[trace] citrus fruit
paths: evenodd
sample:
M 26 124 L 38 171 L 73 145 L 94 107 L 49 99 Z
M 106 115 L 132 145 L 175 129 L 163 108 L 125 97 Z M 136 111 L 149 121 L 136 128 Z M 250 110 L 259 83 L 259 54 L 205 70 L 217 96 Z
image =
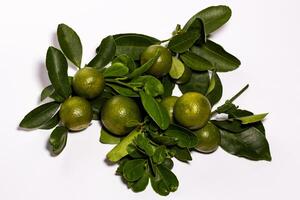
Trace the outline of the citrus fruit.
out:
M 175 104 L 174 109 L 174 116 L 177 122 L 181 125 L 190 129 L 197 129 L 201 128 L 206 125 L 210 117 L 211 110 L 211 106 L 208 99 L 203 95 L 201 93 L 195 92 L 188 92 L 179 97 Z
M 100 95 L 104 89 L 105 83 L 103 74 L 97 70 L 93 68 L 89 67 L 85 67 L 77 71 L 73 78 L 73 82 L 72 85 L 74 90 L 77 95 L 86 98 L 91 99 L 96 97 Z
M 208 122 L 204 127 L 194 132 L 198 139 L 198 144 L 196 148 L 195 149 L 203 153 L 210 153 L 216 150 L 220 144 L 221 138 L 220 134 L 219 129 L 210 122 Z
M 141 120 L 141 115 L 138 104 L 132 99 L 127 97 L 121 96 L 118 95 L 113 97 L 106 102 L 102 109 L 101 114 L 101 119 L 102 123 L 107 130 L 112 133 L 119 136 L 122 136 L 127 134 L 135 128 L 129 125 L 133 123 L 134 122 L 140 122 Z
M 188 82 L 189 82 L 190 78 L 191 80 L 192 72 L 190 68 L 185 66 L 185 68 L 184 72 L 180 78 L 175 81 L 177 84 L 184 84 Z
M 173 114 L 174 106 L 178 98 L 179 97 L 174 96 L 170 96 L 165 98 L 161 101 L 161 105 L 166 108 L 166 109 L 168 113 L 170 118 L 170 122 L 173 123 L 174 123 L 174 119 Z
M 62 124 L 70 130 L 75 131 L 79 131 L 84 129 L 88 127 L 92 119 L 93 114 L 91 105 L 90 104 L 87 100 L 81 97 L 79 97 L 75 96 L 75 97 L 68 98 L 61 106 L 59 113 L 59 114 Z
M 141 64 L 143 64 L 145 63 L 156 55 L 157 51 L 158 51 L 160 55 L 159 56 L 157 60 L 148 71 L 148 73 L 157 77 L 161 77 L 165 75 L 170 71 L 172 63 L 172 56 L 170 51 L 166 48 L 162 46 L 158 45 L 151 45 L 145 49 L 141 56 Z

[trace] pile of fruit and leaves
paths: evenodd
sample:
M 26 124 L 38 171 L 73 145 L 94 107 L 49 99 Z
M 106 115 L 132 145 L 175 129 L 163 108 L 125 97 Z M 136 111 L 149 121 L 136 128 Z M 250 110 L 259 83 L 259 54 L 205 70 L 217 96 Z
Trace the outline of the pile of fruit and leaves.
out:
M 254 114 L 250 111 L 239 108 L 234 102 L 248 87 L 248 85 L 231 98 L 226 100 L 220 107 L 214 105 L 221 100 L 223 88 L 218 73 L 233 71 L 240 66 L 240 61 L 219 45 L 211 40 L 214 32 L 229 20 L 232 11 L 226 6 L 214 6 L 205 9 L 194 15 L 183 27 L 177 25 L 170 39 L 162 40 L 141 34 L 131 33 L 112 35 L 103 39 L 100 45 L 96 50 L 96 56 L 87 64 L 82 67 L 82 44 L 76 32 L 65 24 L 60 24 L 57 29 L 57 36 L 61 50 L 51 46 L 47 51 L 46 60 L 46 66 L 51 84 L 44 89 L 41 94 L 41 101 L 48 99 L 47 103 L 42 104 L 26 115 L 19 126 L 26 129 L 53 129 L 49 141 L 53 155 L 59 155 L 67 144 L 68 132 L 76 132 L 88 128 L 92 120 L 99 121 L 102 126 L 100 138 L 100 143 L 116 145 L 107 154 L 108 160 L 119 165 L 116 172 L 134 192 L 139 192 L 144 190 L 150 182 L 154 191 L 161 195 L 166 195 L 177 190 L 179 182 L 172 170 L 174 158 L 185 163 L 192 161 L 191 151 L 205 154 L 214 152 L 219 146 L 230 154 L 252 160 L 272 160 L 262 121 L 267 114 Z M 68 76 L 68 60 L 79 69 L 73 77 Z M 172 96 L 173 90 L 177 85 L 182 93 L 180 97 Z

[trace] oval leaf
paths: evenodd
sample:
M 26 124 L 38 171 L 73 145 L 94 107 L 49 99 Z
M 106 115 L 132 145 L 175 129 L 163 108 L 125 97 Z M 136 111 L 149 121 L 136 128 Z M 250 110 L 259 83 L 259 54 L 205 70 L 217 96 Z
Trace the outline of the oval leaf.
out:
M 162 96 L 163 98 L 168 96 L 172 96 L 174 87 L 175 87 L 175 83 L 171 81 L 170 77 L 168 76 L 163 76 L 161 81 L 164 87 L 164 94 Z
M 172 57 L 172 64 L 171 68 L 169 72 L 169 75 L 174 79 L 179 79 L 183 74 L 185 70 L 185 66 L 184 65 L 178 58 L 174 57 Z
M 199 12 L 192 17 L 185 25 L 183 29 L 188 29 L 188 28 L 193 22 L 196 18 L 201 18 L 204 24 L 205 30 L 207 35 L 213 32 L 222 26 L 230 19 L 231 15 L 231 9 L 227 6 L 219 5 L 221 6 L 215 6 L 209 7 Z
M 40 127 L 38 128 L 43 129 L 45 129 L 46 130 L 54 128 L 57 124 L 58 126 L 58 124 L 60 120 L 59 114 L 57 112 L 50 120 L 45 123 Z
M 82 56 L 82 45 L 79 37 L 75 31 L 71 28 L 68 26 L 64 24 L 59 24 L 57 30 L 57 35 L 60 47 L 68 59 L 75 65 L 80 68 L 81 64 Z
M 193 92 L 198 92 L 205 95 L 209 86 L 209 75 L 208 71 L 201 72 L 197 72 L 193 71 L 192 74 L 190 81 L 184 84 L 180 85 L 179 84 L 179 89 L 180 89 L 182 93 L 190 92 L 195 91 Z
M 177 190 L 179 183 L 177 178 L 173 172 L 164 166 L 162 165 L 158 165 L 157 168 L 156 175 L 160 177 L 161 181 L 167 186 L 168 190 L 168 191 L 173 192 Z
M 109 133 L 102 127 L 101 130 L 100 135 L 101 133 L 100 138 L 100 142 L 104 144 L 118 144 L 120 142 L 121 138 L 113 135 Z
M 68 129 L 62 126 L 57 126 L 53 131 L 50 136 L 49 143 L 50 144 L 52 148 L 52 152 L 56 155 L 60 154 L 63 150 L 66 144 L 67 140 Z
M 139 97 L 139 94 L 138 93 L 134 91 L 130 88 L 123 86 L 115 84 L 107 83 L 105 84 L 110 87 L 119 94 L 123 96 L 130 97 Z
M 128 181 L 137 181 L 139 179 L 144 175 L 145 171 L 145 160 L 143 159 L 136 159 L 128 161 L 124 164 L 123 171 L 123 177 Z
M 200 33 L 197 31 L 187 31 L 189 32 L 184 32 L 180 34 L 173 36 L 168 45 L 168 47 L 169 49 L 176 53 L 182 53 L 186 51 L 193 46 L 194 43 L 199 39 Z
M 208 61 L 205 59 L 192 52 L 187 52 L 181 55 L 180 56 L 180 57 L 186 66 L 187 66 L 193 70 L 197 71 L 201 71 L 212 70 L 214 69 L 213 65 Z
M 116 44 L 114 39 L 113 36 L 108 36 L 102 40 L 100 45 L 97 49 L 97 54 L 88 64 L 88 66 L 98 68 L 96 69 L 100 69 L 107 65 L 114 57 L 116 53 Z
M 168 129 L 164 132 L 164 135 L 178 139 L 177 140 L 177 145 L 180 147 L 185 148 L 192 148 L 197 146 L 198 142 L 198 140 L 194 133 L 187 129 L 176 125 L 170 125 Z
M 202 20 L 200 19 L 202 18 L 197 17 L 187 29 L 186 31 L 188 32 L 191 31 L 196 31 L 199 35 L 199 39 L 194 43 L 198 46 L 200 46 L 206 42 L 206 36 L 204 24 Z M 183 30 L 185 30 L 184 28 Z
M 264 134 L 260 132 L 257 128 L 253 127 L 241 133 L 237 134 L 228 132 L 229 131 L 220 130 L 221 134 L 221 147 L 226 151 L 229 153 L 237 156 L 246 158 L 252 160 L 262 160 L 271 161 L 271 156 L 269 148 L 269 145 L 266 139 Z
M 223 89 L 221 81 L 219 77 L 216 72 L 213 72 L 210 82 L 209 89 L 208 87 L 207 95 L 206 95 L 212 106 L 216 104 L 221 98 L 222 97 Z
M 120 63 L 115 63 L 110 66 L 111 67 L 106 68 L 105 72 L 103 73 L 104 77 L 119 77 L 124 76 L 128 74 L 129 70 L 124 64 Z
M 66 58 L 64 56 L 61 51 L 53 47 L 49 47 L 47 52 L 46 61 L 46 65 L 48 73 L 49 78 L 56 92 L 62 97 L 67 98 L 70 96 L 71 92 L 71 87 L 69 82 L 68 73 L 68 66 Z
M 167 110 L 163 107 L 151 96 L 142 91 L 139 92 L 142 101 L 143 107 L 144 107 L 146 111 L 156 124 L 163 130 L 167 129 L 169 127 L 170 121 L 169 116 Z
M 241 62 L 234 56 L 225 51 L 221 46 L 216 43 L 212 41 L 208 40 L 207 42 L 200 47 L 195 47 L 194 45 L 191 50 L 197 55 L 205 59 L 211 63 L 217 72 L 224 72 L 231 71 L 236 69 L 240 66 Z
M 140 34 L 130 33 L 126 33 L 128 34 L 121 34 L 115 35 L 113 36 L 115 40 L 116 44 L 116 55 L 126 54 L 135 60 L 139 60 L 141 54 L 148 46 L 159 43 L 160 42 L 158 39 L 144 35 Z
M 60 104 L 56 102 L 51 102 L 42 105 L 36 108 L 30 112 L 24 117 L 19 126 L 23 128 L 33 129 L 34 128 L 38 128 L 40 127 L 49 121 L 57 112 L 59 108 Z
M 131 189 L 135 192 L 140 192 L 145 190 L 149 182 L 149 175 L 147 173 L 143 173 L 145 174 L 136 182 L 131 186 Z
M 129 70 L 129 72 L 131 72 L 136 69 L 136 65 L 133 59 L 127 55 L 125 54 L 124 54 L 117 56 L 112 62 L 112 64 L 117 63 L 121 63 L 125 65 Z
M 144 89 L 147 94 L 152 96 L 155 97 L 164 93 L 164 87 L 160 81 L 161 80 L 159 80 L 153 76 L 149 75 L 144 75 L 146 76 L 140 76 L 132 80 L 130 83 L 141 83 Z

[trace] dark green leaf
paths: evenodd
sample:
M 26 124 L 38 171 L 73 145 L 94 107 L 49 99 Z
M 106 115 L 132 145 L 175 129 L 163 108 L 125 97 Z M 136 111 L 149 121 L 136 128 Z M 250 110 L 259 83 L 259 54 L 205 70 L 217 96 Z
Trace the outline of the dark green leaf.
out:
M 202 19 L 198 17 L 196 18 L 194 19 L 196 20 L 193 20 L 192 24 L 188 27 L 186 31 L 188 32 L 191 31 L 196 31 L 199 35 L 199 39 L 197 40 L 195 44 L 198 46 L 200 46 L 206 42 L 206 36 L 204 24 L 202 20 L 200 20 Z
M 152 37 L 146 36 L 146 35 L 131 33 L 127 33 L 129 34 L 121 34 L 115 35 L 113 36 L 115 40 L 116 44 L 116 54 L 117 56 L 123 54 L 125 54 L 131 57 L 135 60 L 139 60 L 140 58 L 141 53 L 149 46 L 160 42 L 160 41 Z
M 162 165 L 171 170 L 173 168 L 174 164 L 172 160 L 173 159 L 167 158 L 166 158 L 162 164 Z
M 102 127 L 101 129 L 100 136 L 100 142 L 104 144 L 118 144 L 121 140 L 121 138 L 113 135 L 109 133 Z
M 201 18 L 204 24 L 206 33 L 207 35 L 213 32 L 222 26 L 230 19 L 231 15 L 231 9 L 227 6 L 219 5 L 221 6 L 215 6 L 209 7 L 199 12 L 192 17 L 186 24 L 183 29 L 186 30 L 193 22 L 196 18 Z
M 45 100 L 48 96 L 49 97 L 58 102 L 63 102 L 64 100 L 64 98 L 58 95 L 53 86 L 51 85 L 50 85 L 46 87 L 42 90 L 41 95 L 41 101 Z
M 113 36 L 108 36 L 102 40 L 100 45 L 97 49 L 97 54 L 88 64 L 88 66 L 98 68 L 96 69 L 100 69 L 107 65 L 114 57 L 116 53 L 116 44 L 114 39 Z
M 141 134 L 136 137 L 136 141 L 135 142 L 138 147 L 142 150 L 149 156 L 153 156 L 154 153 L 156 149 L 156 147 L 150 143 L 150 141 L 147 137 L 146 138 L 144 134 Z
M 192 148 L 196 146 L 198 142 L 197 138 L 194 134 L 194 133 L 187 129 L 179 126 L 177 125 L 170 125 L 169 128 L 163 133 L 167 136 L 172 137 L 177 139 L 177 144 L 178 146 L 183 148 L 187 147 L 188 148 Z
M 224 104 L 218 107 L 216 111 L 218 112 L 216 113 L 222 114 L 220 113 L 225 113 L 230 115 L 236 111 L 238 107 L 228 100 L 224 103 Z
M 166 158 L 167 156 L 166 147 L 164 146 L 159 146 L 155 151 L 152 158 L 153 158 L 153 162 L 157 164 L 162 164 Z
M 82 45 L 79 37 L 75 31 L 71 28 L 68 26 L 64 24 L 59 24 L 57 30 L 57 35 L 60 46 L 62 50 L 68 59 L 75 65 L 80 68 L 81 64 L 82 56 Z
M 155 97 L 164 93 L 164 87 L 160 81 L 156 78 L 154 76 L 148 75 L 143 75 L 145 76 L 140 76 L 132 80 L 130 83 L 142 83 L 144 89 L 147 94 L 152 96 Z
M 210 84 L 206 95 L 212 106 L 216 104 L 220 100 L 222 96 L 223 90 L 222 84 L 220 79 L 216 72 L 213 72 L 210 82 Z
M 104 90 L 104 91 L 101 95 L 94 99 L 90 101 L 92 107 L 93 113 L 97 115 L 97 118 L 95 119 L 98 119 L 98 117 L 100 114 L 100 112 L 102 108 L 106 101 L 112 97 L 114 95 L 109 91 L 108 90 L 107 86 Z
M 240 133 L 248 129 L 250 127 L 245 125 L 244 125 L 238 120 L 233 119 L 231 120 L 227 120 L 221 121 L 211 120 L 211 122 L 219 128 L 225 130 L 235 133 Z
M 125 65 L 129 70 L 129 72 L 131 72 L 136 69 L 136 66 L 134 60 L 132 58 L 125 54 L 124 54 L 117 56 L 112 62 L 112 64 L 117 63 L 121 63 Z
M 187 31 L 189 32 L 184 32 L 180 34 L 173 36 L 168 45 L 168 48 L 174 52 L 178 53 L 182 53 L 186 51 L 193 46 L 194 43 L 199 39 L 200 33 L 197 31 Z
M 38 128 L 43 129 L 45 129 L 46 130 L 54 128 L 59 122 L 60 120 L 59 115 L 57 112 L 50 120 L 45 123 L 40 127 Z
M 149 177 L 148 173 L 144 173 L 144 175 L 136 182 L 132 185 L 131 184 L 131 189 L 135 192 L 140 192 L 145 190 L 149 182 Z
M 157 52 L 154 57 L 149 60 L 141 66 L 137 68 L 128 75 L 127 77 L 130 79 L 137 77 L 141 75 L 150 69 L 155 62 L 156 62 L 160 55 L 160 54 L 161 53 Z
M 164 94 L 162 96 L 163 98 L 168 96 L 172 96 L 173 90 L 175 86 L 175 85 L 171 80 L 169 76 L 163 76 L 162 80 L 161 81 L 164 87 Z
M 236 69 L 240 66 L 241 62 L 234 56 L 225 51 L 221 46 L 214 42 L 210 40 L 206 40 L 208 41 L 200 47 L 192 47 L 192 52 L 193 52 L 204 59 L 210 62 L 213 66 L 217 72 L 226 72 L 231 71 Z
M 143 152 L 134 145 L 132 144 L 131 144 L 127 147 L 127 151 L 130 157 L 137 159 L 138 158 L 144 158 L 147 156 L 143 153 L 145 152 Z
M 151 96 L 142 91 L 139 92 L 142 102 L 143 106 L 148 114 L 159 127 L 164 130 L 168 128 L 170 123 L 170 121 L 168 113 L 166 109 L 162 106 Z
M 172 64 L 171 68 L 169 72 L 170 77 L 172 77 L 174 79 L 179 79 L 183 74 L 185 70 L 185 66 L 184 65 L 178 58 L 174 57 L 172 57 Z
M 155 142 L 159 144 L 170 146 L 177 144 L 178 139 L 176 138 L 163 135 L 156 134 L 154 133 L 150 133 L 151 139 Z
M 179 84 L 179 89 L 180 89 L 182 93 L 190 92 L 195 91 L 193 92 L 198 92 L 205 95 L 208 89 L 209 85 L 209 75 L 208 71 L 201 72 L 197 72 L 193 71 L 190 81 L 184 84 L 180 85 Z
M 157 167 L 156 176 L 158 176 L 162 182 L 166 185 L 169 192 L 173 192 L 177 190 L 179 183 L 177 177 L 167 168 L 162 165 L 158 165 Z
M 253 127 L 245 131 L 237 134 L 228 132 L 223 130 L 220 130 L 221 134 L 221 147 L 226 151 L 229 153 L 240 157 L 244 157 L 251 160 L 264 160 L 271 161 L 271 157 L 269 147 L 269 145 L 263 133 L 260 132 L 257 128 Z
M 136 181 L 142 177 L 144 175 L 145 171 L 145 160 L 143 159 L 135 159 L 133 160 L 127 161 L 124 165 L 123 170 L 123 174 L 124 178 L 128 181 Z
M 153 177 L 150 177 L 151 185 L 154 191 L 160 195 L 162 196 L 166 196 L 169 195 L 170 192 L 169 189 L 166 184 L 162 181 L 161 177 L 157 176 Z
M 122 176 L 123 176 L 123 170 L 125 163 L 129 161 L 129 158 L 127 157 L 122 158 L 121 161 L 120 159 L 118 163 L 119 165 L 116 171 L 116 174 Z
M 185 53 L 180 55 L 180 57 L 186 66 L 187 66 L 193 70 L 198 71 L 214 70 L 214 66 L 208 61 L 202 57 L 201 57 L 196 54 L 192 52 L 187 52 Z
M 110 77 L 120 77 L 124 76 L 128 74 L 129 70 L 124 64 L 120 63 L 114 63 L 109 67 L 107 68 L 103 74 L 105 78 Z
M 174 150 L 175 154 L 174 157 L 180 161 L 185 162 L 191 161 L 192 159 L 190 152 L 187 148 L 180 148 L 176 146 L 175 146 L 171 149 Z
M 132 89 L 125 86 L 118 85 L 116 84 L 106 83 L 106 85 L 110 87 L 114 90 L 119 94 L 123 96 L 130 97 L 137 97 L 139 96 L 137 92 L 133 91 Z
M 24 117 L 19 126 L 23 128 L 33 129 L 34 128 L 38 128 L 40 127 L 49 121 L 57 112 L 59 108 L 60 104 L 55 102 L 51 102 L 42 105 L 36 108 L 30 112 Z
M 52 148 L 52 152 L 56 155 L 60 154 L 65 147 L 67 140 L 68 129 L 64 127 L 60 126 L 57 126 L 53 131 L 50 136 L 49 143 L 50 144 Z
M 67 69 L 68 71 L 68 66 L 66 58 L 64 56 L 61 51 L 53 47 L 49 47 L 47 52 L 46 61 L 46 65 L 48 73 L 49 78 L 56 92 L 62 97 L 67 98 L 70 96 L 71 92 L 71 87 L 68 78 L 68 74 Z

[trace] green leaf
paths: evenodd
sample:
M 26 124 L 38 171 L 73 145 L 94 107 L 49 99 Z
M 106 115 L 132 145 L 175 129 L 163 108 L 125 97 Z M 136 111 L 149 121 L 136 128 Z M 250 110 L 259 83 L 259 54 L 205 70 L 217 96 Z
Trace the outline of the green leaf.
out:
M 250 126 L 243 125 L 241 122 L 241 121 L 234 119 L 230 120 L 226 120 L 222 121 L 211 120 L 212 123 L 219 128 L 225 130 L 235 133 L 239 133 L 244 131 L 248 129 L 249 127 Z
M 198 46 L 200 46 L 206 42 L 206 36 L 204 24 L 202 20 L 200 19 L 202 18 L 197 17 L 192 23 L 189 27 L 188 26 L 186 32 L 192 31 L 196 31 L 199 35 L 199 39 L 194 43 Z
M 49 47 L 47 52 L 46 61 L 46 65 L 48 73 L 49 78 L 56 92 L 62 97 L 67 98 L 70 96 L 71 92 L 71 87 L 68 78 L 68 74 L 67 69 L 68 71 L 68 66 L 66 58 L 64 56 L 61 51 L 53 47 Z
M 156 134 L 154 133 L 150 133 L 151 139 L 155 142 L 159 144 L 164 145 L 171 146 L 177 144 L 178 139 L 176 138 L 163 135 Z
M 120 77 L 124 76 L 128 74 L 129 70 L 124 64 L 120 63 L 114 63 L 109 67 L 107 68 L 103 74 L 105 78 L 108 77 Z
M 156 39 L 155 38 L 140 34 L 130 33 L 126 33 L 128 34 L 121 34 L 115 35 L 113 36 L 115 40 L 116 44 L 116 55 L 126 54 L 135 60 L 139 60 L 142 53 L 148 46 L 159 43 L 160 41 Z
M 57 124 L 58 126 L 58 124 L 60 120 L 59 115 L 57 112 L 50 120 L 45 123 L 40 127 L 38 128 L 48 130 L 54 128 Z
M 130 157 L 137 159 L 138 158 L 144 158 L 148 155 L 145 155 L 145 153 L 141 151 L 141 150 L 137 148 L 138 147 L 132 144 L 130 144 L 129 146 L 128 144 L 127 151 Z
M 112 64 L 117 63 L 121 63 L 125 65 L 129 70 L 129 72 L 131 72 L 136 69 L 136 65 L 133 59 L 127 55 L 125 54 L 124 54 L 117 56 L 112 62 Z
M 218 107 L 216 111 L 220 114 L 223 113 L 229 114 L 229 115 L 233 113 L 237 110 L 238 107 L 230 101 L 228 99 L 224 104 Z
M 201 57 L 196 54 L 192 52 L 187 52 L 185 53 L 180 55 L 180 57 L 186 66 L 187 66 L 193 70 L 198 71 L 214 70 L 214 66 L 208 61 L 202 57 Z
M 135 192 L 140 192 L 145 190 L 149 182 L 149 177 L 148 173 L 144 173 L 144 175 L 137 181 L 131 186 L 131 189 Z
M 221 134 L 221 147 L 226 151 L 231 154 L 241 157 L 244 157 L 251 160 L 262 160 L 271 161 L 271 157 L 269 147 L 269 145 L 266 139 L 264 134 L 260 132 L 257 128 L 253 127 L 245 131 L 237 134 L 228 132 L 229 131 L 220 130 Z
M 60 154 L 65 147 L 67 140 L 68 129 L 62 126 L 57 126 L 53 131 L 50 136 L 49 143 L 50 144 L 52 148 L 52 152 L 56 155 Z
M 209 7 L 199 12 L 192 17 L 185 25 L 183 29 L 186 30 L 193 22 L 196 18 L 201 18 L 204 24 L 205 30 L 207 35 L 213 32 L 222 26 L 230 19 L 231 15 L 231 9 L 227 6 L 219 5 L 221 6 L 215 6 Z
M 155 151 L 152 158 L 153 158 L 153 162 L 157 164 L 162 164 L 166 158 L 167 156 L 166 147 L 164 146 L 159 146 Z
M 150 69 L 157 60 L 158 59 L 160 55 L 159 51 L 158 51 L 153 58 L 150 59 L 145 63 L 141 66 L 137 68 L 128 75 L 127 78 L 131 79 L 137 77 L 141 75 Z
M 171 170 L 173 168 L 174 164 L 172 160 L 173 159 L 167 158 L 166 158 L 162 164 L 163 166 Z
M 149 75 L 143 75 L 145 76 L 140 76 L 132 80 L 130 83 L 141 83 L 142 86 L 143 84 L 143 88 L 146 93 L 146 94 L 150 95 L 154 97 L 161 95 L 164 93 L 164 87 L 160 81 L 161 80 L 159 80 L 153 76 Z
M 102 127 L 101 129 L 100 136 L 100 142 L 104 144 L 118 144 L 121 140 L 121 138 L 113 135 L 109 133 Z
M 167 129 L 169 127 L 170 121 L 168 113 L 166 109 L 162 106 L 151 96 L 142 91 L 139 92 L 142 101 L 143 107 L 144 107 L 146 111 L 156 124 L 163 130 Z
M 179 85 L 179 89 L 180 89 L 182 93 L 191 92 L 198 92 L 205 95 L 208 89 L 210 80 L 209 79 L 209 75 L 208 71 L 201 72 L 197 72 L 193 71 L 190 79 L 187 83 Z
M 184 65 L 178 58 L 174 57 L 172 57 L 172 64 L 171 68 L 169 72 L 169 75 L 174 79 L 179 79 L 183 74 L 185 70 L 185 66 Z
M 150 156 L 154 156 L 153 155 L 156 149 L 156 147 L 150 143 L 150 141 L 147 137 L 146 138 L 144 134 L 141 134 L 137 136 L 135 142 L 138 147 L 144 151 L 146 155 Z
M 247 116 L 236 118 L 241 121 L 242 124 L 248 124 L 258 122 L 263 120 L 268 114 L 269 113 L 262 113 L 264 114 L 260 114 Z
M 107 65 L 110 61 L 111 62 L 114 57 L 116 53 L 116 44 L 114 39 L 113 36 L 108 36 L 102 40 L 100 45 L 97 49 L 97 53 L 95 57 L 88 63 L 88 66 L 98 68 L 96 69 L 100 69 Z
M 58 95 L 53 86 L 51 85 L 50 85 L 46 87 L 42 90 L 41 95 L 41 101 L 45 100 L 48 96 L 49 97 L 58 102 L 63 102 L 64 100 L 64 98 Z
M 130 97 L 139 97 L 138 93 L 134 91 L 130 88 L 123 86 L 115 84 L 110 83 L 106 83 L 106 85 L 110 87 L 119 94 L 123 96 Z
M 157 168 L 156 174 L 160 179 L 166 186 L 169 192 L 173 192 L 177 190 L 179 183 L 177 177 L 167 168 L 162 165 L 158 165 Z
M 172 82 L 169 76 L 163 76 L 161 81 L 164 87 L 164 94 L 162 96 L 163 98 L 168 96 L 172 96 L 173 90 L 175 86 L 175 83 Z
M 52 102 L 48 103 L 41 105 L 30 112 L 24 117 L 19 126 L 23 128 L 34 129 L 34 128 L 38 128 L 40 127 L 49 121 L 57 112 L 60 106 L 60 104 L 55 102 Z
M 222 96 L 223 90 L 222 84 L 220 79 L 216 72 L 213 72 L 212 75 L 210 82 L 210 84 L 206 95 L 212 106 L 216 104 L 220 100 Z
M 169 195 L 170 192 L 168 187 L 167 186 L 162 180 L 159 176 L 154 176 L 156 177 L 150 177 L 151 183 L 151 185 L 154 191 L 160 195 L 163 196 L 165 196 Z
M 173 36 L 168 45 L 168 47 L 169 49 L 176 53 L 182 53 L 186 51 L 193 46 L 194 43 L 199 39 L 200 33 L 197 31 L 191 31 L 187 32 L 184 32 L 180 34 Z
M 175 155 L 174 155 L 176 159 L 180 160 L 178 161 L 187 162 L 192 160 L 192 158 L 190 152 L 188 149 L 189 148 L 180 148 L 176 146 L 175 145 L 172 149 L 175 153 Z
M 104 91 L 101 95 L 94 99 L 90 101 L 90 103 L 92 107 L 93 113 L 98 116 L 94 119 L 98 119 L 98 117 L 100 114 L 100 112 L 102 108 L 106 101 L 112 97 L 113 96 L 111 92 L 109 92 L 107 87 L 105 87 Z
M 164 132 L 164 135 L 178 139 L 177 140 L 177 144 L 179 147 L 186 148 L 184 147 L 191 148 L 196 147 L 198 142 L 197 138 L 194 134 L 194 133 L 187 129 L 179 126 L 177 125 L 170 125 L 168 129 Z
M 191 48 L 192 52 L 206 60 L 210 62 L 213 66 L 217 72 L 225 72 L 232 71 L 236 69 L 240 66 L 241 62 L 234 56 L 225 51 L 222 46 L 221 46 L 214 42 L 210 40 L 206 40 L 208 41 L 200 47 L 195 46 Z
M 133 159 L 135 160 L 130 160 L 125 163 L 123 169 L 123 177 L 128 181 L 136 181 L 142 177 L 144 175 L 145 171 L 145 160 L 143 159 Z
M 110 161 L 115 162 L 119 161 L 122 158 L 127 155 L 128 155 L 128 153 L 127 149 L 128 145 L 132 143 L 135 138 L 140 134 L 141 134 L 141 130 L 140 130 L 136 128 L 128 135 L 121 140 L 120 143 L 115 146 L 107 155 L 107 157 Z
M 80 68 L 81 64 L 82 56 L 82 45 L 79 37 L 75 31 L 71 28 L 68 26 L 64 24 L 59 24 L 57 30 L 57 35 L 60 47 L 68 59 L 75 65 Z

